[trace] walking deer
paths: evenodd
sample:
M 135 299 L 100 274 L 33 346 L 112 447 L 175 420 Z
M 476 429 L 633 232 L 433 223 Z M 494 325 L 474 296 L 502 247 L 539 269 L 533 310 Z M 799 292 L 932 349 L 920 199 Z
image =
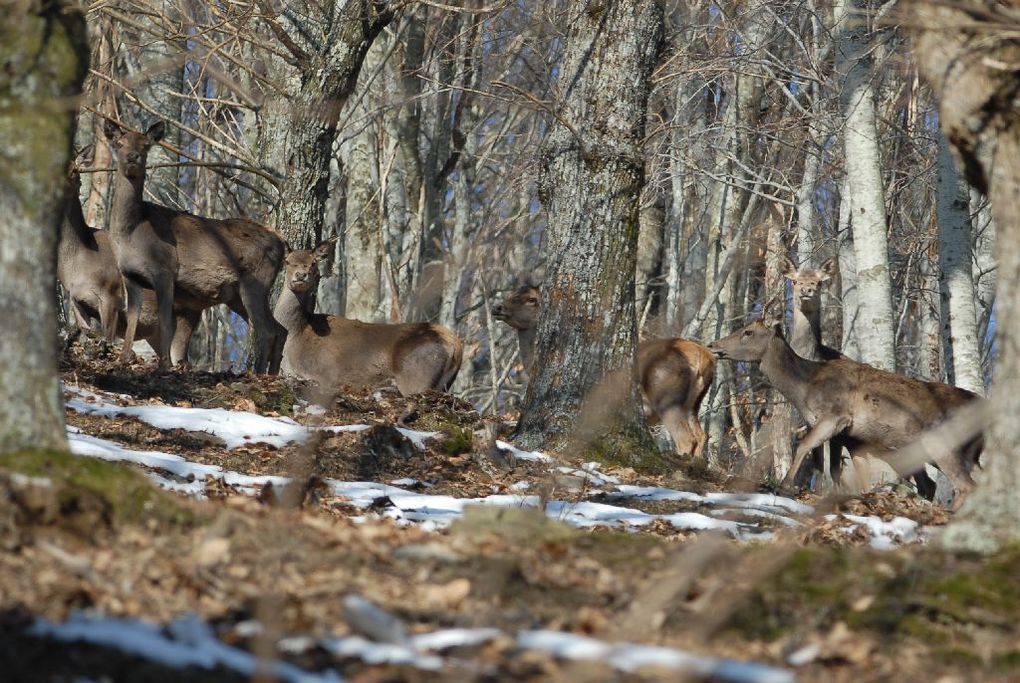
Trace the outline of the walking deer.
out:
M 104 337 L 109 341 L 126 332 L 125 318 L 121 315 L 124 302 L 122 279 L 113 252 L 108 232 L 90 227 L 86 223 L 79 199 L 81 180 L 77 159 L 71 163 L 65 189 L 64 218 L 60 227 L 58 254 L 58 280 L 67 293 L 72 313 L 79 327 L 88 328 L 91 320 L 98 320 Z M 139 336 L 147 340 L 156 349 L 158 345 L 154 295 L 146 290 L 139 322 Z
M 707 438 L 698 418 L 700 405 L 714 377 L 715 359 L 710 351 L 698 343 L 678 338 L 667 338 L 640 342 L 637 351 L 637 368 L 647 415 L 652 423 L 661 421 L 673 440 L 678 453 L 683 456 L 702 457 Z M 532 367 L 535 341 L 534 337 L 539 307 L 539 289 L 530 283 L 517 289 L 502 302 L 493 307 L 492 315 L 517 331 L 521 358 L 527 371 Z
M 893 451 L 913 441 L 919 434 L 945 420 L 954 410 L 981 397 L 961 388 L 939 383 L 921 381 L 878 369 L 845 357 L 822 361 L 813 361 L 797 355 L 783 336 L 781 323 L 769 325 L 757 320 L 708 346 L 721 359 L 758 363 L 767 380 L 795 406 L 811 428 L 797 447 L 793 464 L 783 483 L 790 482 L 808 452 L 828 440 L 838 437 L 854 456 L 864 450 L 877 454 Z M 958 499 L 974 486 L 971 474 L 983 444 L 978 436 L 957 452 L 938 458 L 938 463 L 953 484 Z
M 271 314 L 268 297 L 284 256 L 284 243 L 272 230 L 246 219 L 211 219 L 143 201 L 147 154 L 166 132 L 163 122 L 155 123 L 143 134 L 125 129 L 108 119 L 104 128 L 105 137 L 113 144 L 117 167 L 110 224 L 112 248 L 127 291 L 127 326 L 121 360 L 127 360 L 137 329 L 144 287 L 155 291 L 159 336 L 160 367 L 165 367 L 174 354 L 171 348 L 185 346 L 203 309 L 225 303 L 254 327 L 257 341 L 255 372 L 278 370 L 282 333 Z M 175 322 L 173 308 L 176 303 L 182 312 Z
M 274 310 L 275 319 L 288 331 L 283 353 L 284 368 L 290 374 L 315 381 L 324 387 L 348 386 L 369 389 L 393 380 L 402 395 L 406 396 L 430 390 L 448 390 L 461 366 L 463 347 L 455 333 L 443 326 L 425 323 L 381 324 L 367 323 L 343 317 L 314 313 L 316 292 L 320 277 L 320 264 L 325 270 L 333 251 L 332 241 L 321 244 L 313 250 L 292 250 L 284 258 L 284 284 Z

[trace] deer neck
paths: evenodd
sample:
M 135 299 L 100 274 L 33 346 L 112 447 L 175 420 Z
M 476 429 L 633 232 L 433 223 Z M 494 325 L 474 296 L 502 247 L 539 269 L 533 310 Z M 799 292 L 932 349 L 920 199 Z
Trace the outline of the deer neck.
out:
M 288 287 L 284 285 L 277 300 L 274 310 L 274 318 L 291 334 L 296 334 L 308 325 L 310 312 L 314 306 L 314 298 L 309 306 L 309 295 L 300 297 Z
M 81 246 L 95 248 L 95 240 L 91 228 L 87 225 L 81 205 L 78 197 L 69 195 L 65 201 L 64 214 L 64 219 L 61 223 L 60 230 L 60 243 L 62 247 L 76 249 Z
M 821 330 L 820 311 L 816 301 L 810 304 L 804 303 L 794 308 L 792 328 L 790 338 L 790 345 L 796 354 L 808 359 L 817 360 L 821 359 L 818 352 L 821 343 Z
M 799 356 L 785 339 L 776 334 L 770 342 L 767 350 L 760 363 L 760 368 L 770 383 L 803 413 L 808 380 L 821 363 Z
M 536 328 L 522 330 L 518 330 L 519 348 L 520 356 L 526 372 L 530 374 L 532 371 L 532 364 L 534 356 L 534 348 L 535 344 Z
M 110 223 L 110 230 L 113 235 L 122 235 L 130 233 L 141 222 L 143 210 L 143 190 L 145 178 L 143 173 L 141 178 L 131 179 L 118 172 L 115 180 Z

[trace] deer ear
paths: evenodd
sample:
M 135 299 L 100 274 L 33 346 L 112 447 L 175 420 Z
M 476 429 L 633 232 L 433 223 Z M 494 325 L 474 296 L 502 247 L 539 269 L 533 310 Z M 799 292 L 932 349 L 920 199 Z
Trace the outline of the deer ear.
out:
M 165 135 L 165 121 L 157 121 L 148 128 L 145 134 L 153 143 L 159 142 Z
M 836 264 L 834 259 L 830 258 L 825 261 L 819 269 L 822 275 L 822 281 L 828 280 L 836 273 Z
M 117 139 L 122 134 L 123 130 L 121 126 L 115 122 L 109 119 L 105 119 L 103 129 L 105 137 L 111 142 Z

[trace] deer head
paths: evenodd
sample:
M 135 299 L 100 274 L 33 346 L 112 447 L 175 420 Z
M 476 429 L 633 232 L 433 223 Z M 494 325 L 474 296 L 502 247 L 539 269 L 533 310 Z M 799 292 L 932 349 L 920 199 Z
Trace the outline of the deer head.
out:
M 531 284 L 527 284 L 518 288 L 502 302 L 497 304 L 493 307 L 492 312 L 494 318 L 507 324 L 517 330 L 529 330 L 536 327 L 539 307 L 539 290 L 537 286 Z
M 835 272 L 835 263 L 833 259 L 826 260 L 819 269 L 804 266 L 797 268 L 789 258 L 784 258 L 784 277 L 793 283 L 793 300 L 796 307 L 806 312 L 816 310 L 819 304 L 821 293 L 821 285 L 830 279 Z
M 334 251 L 335 239 L 330 239 L 318 245 L 314 250 L 289 250 L 284 259 L 285 277 L 285 285 L 300 298 L 305 298 L 310 294 L 314 295 L 323 272 L 327 272 L 331 266 Z
M 107 119 L 104 125 L 104 135 L 110 141 L 117 159 L 117 165 L 123 175 L 129 179 L 134 180 L 144 179 L 147 156 L 151 148 L 165 136 L 165 124 L 160 120 L 149 127 L 144 134 L 125 129 L 120 124 Z
M 758 362 L 764 357 L 772 341 L 777 337 L 783 338 L 782 324 L 778 322 L 755 320 L 747 325 L 728 336 L 711 343 L 708 347 L 719 359 L 748 362 Z

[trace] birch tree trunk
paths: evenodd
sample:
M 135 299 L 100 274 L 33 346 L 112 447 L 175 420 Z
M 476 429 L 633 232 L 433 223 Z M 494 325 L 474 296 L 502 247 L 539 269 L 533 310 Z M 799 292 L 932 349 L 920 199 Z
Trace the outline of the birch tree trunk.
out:
M 849 180 L 845 179 L 843 185 L 843 189 L 839 207 L 838 236 L 838 257 L 840 277 L 840 289 L 842 328 L 841 351 L 850 358 L 861 361 L 860 346 L 858 342 L 857 330 L 860 314 L 857 285 L 857 273 L 853 233 L 851 229 L 852 213 L 852 199 L 849 188 Z
M 969 187 L 957 173 L 948 142 L 943 134 L 939 139 L 937 202 L 939 260 L 942 318 L 943 364 L 948 382 L 980 394 L 985 393 L 978 334 L 974 283 L 972 279 L 970 193 Z
M 989 552 L 1020 540 L 1020 452 L 1020 358 L 1020 215 L 1016 210 L 1016 199 L 1020 194 L 1020 119 L 1015 108 L 1020 79 L 1014 69 L 1004 69 L 999 65 L 1014 63 L 1020 48 L 1015 32 L 1002 31 L 997 24 L 986 23 L 989 10 L 985 3 L 961 2 L 950 5 L 938 5 L 914 1 L 910 6 L 909 24 L 914 32 L 918 66 L 940 99 L 940 123 L 960 163 L 959 167 L 971 185 L 988 196 L 999 231 L 998 257 L 1000 269 L 996 333 L 999 356 L 991 404 L 993 419 L 985 434 L 982 477 L 942 536 L 941 543 L 950 549 Z
M 646 468 L 658 461 L 658 452 L 645 424 L 635 374 L 635 323 L 634 288 L 640 195 L 644 182 L 643 142 L 651 77 L 663 40 L 663 9 L 656 0 L 618 0 L 607 2 L 576 0 L 567 7 L 570 26 L 559 80 L 563 101 L 545 145 L 538 190 L 549 215 L 549 253 L 554 255 L 543 288 L 536 342 L 535 363 L 520 422 L 519 436 L 526 446 L 562 445 L 579 417 L 586 396 L 610 369 L 627 368 L 613 398 L 623 398 L 611 409 L 615 424 L 584 440 L 606 460 Z
M 5 161 L 0 167 L 0 320 L 0 424 L 0 453 L 26 448 L 63 449 L 67 447 L 62 396 L 57 365 L 56 252 L 59 221 L 63 218 L 64 180 L 74 136 L 74 112 L 71 107 L 80 93 L 88 65 L 89 55 L 84 15 L 75 2 L 63 1 L 10 5 L 0 20 L 0 123 L 0 145 Z
M 840 0 L 836 4 L 838 43 L 838 67 L 841 84 L 841 103 L 845 120 L 844 138 L 847 176 L 853 208 L 853 240 L 856 265 L 859 314 L 855 329 L 863 361 L 885 370 L 895 371 L 894 332 L 895 321 L 891 294 L 884 192 L 881 170 L 874 90 L 870 78 L 868 28 L 859 11 L 864 3 L 859 0 Z

